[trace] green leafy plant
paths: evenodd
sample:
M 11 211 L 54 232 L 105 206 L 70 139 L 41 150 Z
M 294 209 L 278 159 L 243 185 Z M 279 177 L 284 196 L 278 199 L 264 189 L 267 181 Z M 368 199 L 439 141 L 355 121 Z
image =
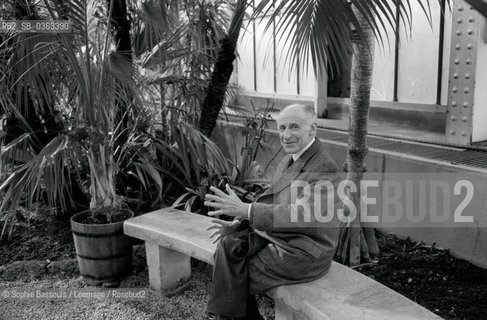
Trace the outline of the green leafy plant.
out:
M 202 205 L 206 194 L 210 192 L 210 187 L 213 186 L 224 191 L 227 183 L 243 201 L 248 202 L 254 201 L 256 195 L 260 193 L 269 185 L 269 181 L 266 177 L 261 167 L 255 159 L 259 150 L 267 148 L 265 142 L 264 138 L 268 120 L 268 113 L 271 108 L 269 104 L 265 109 L 259 110 L 254 107 L 250 116 L 248 111 L 241 110 L 247 117 L 243 117 L 244 121 L 243 138 L 244 143 L 239 157 L 233 161 L 225 158 L 219 148 L 210 140 L 200 133 L 206 145 L 212 145 L 211 149 L 216 155 L 220 162 L 219 170 L 215 170 L 204 161 L 201 162 L 199 168 L 200 174 L 196 176 L 194 182 L 186 188 L 187 192 L 181 195 L 173 204 L 174 207 L 181 207 L 187 211 L 198 212 L 206 214 L 208 209 Z M 192 139 L 196 143 L 200 143 L 198 140 Z M 201 159 L 205 159 L 201 155 L 197 155 Z M 191 151 L 190 154 L 196 154 Z
M 201 133 L 190 126 L 183 123 L 171 126 L 171 137 L 166 137 L 166 141 L 160 141 L 155 145 L 160 154 L 166 161 L 166 167 L 161 170 L 162 174 L 168 176 L 186 191 L 174 202 L 173 206 L 178 207 L 186 198 L 185 207 L 189 212 L 195 203 L 201 205 L 204 195 L 209 191 L 209 187 L 216 184 L 227 176 L 231 169 L 231 165 L 216 144 Z
M 238 158 L 234 160 L 236 172 L 234 176 L 235 184 L 244 188 L 249 184 L 251 185 L 246 188 L 250 190 L 253 187 L 257 187 L 259 183 L 267 183 L 267 179 L 258 179 L 264 175 L 256 161 L 257 154 L 260 150 L 269 151 L 270 149 L 265 140 L 266 129 L 268 128 L 268 122 L 270 119 L 269 111 L 273 108 L 274 104 L 267 103 L 266 107 L 262 109 L 256 108 L 252 102 L 252 110 L 251 114 L 247 111 L 243 113 L 244 118 L 243 139 L 243 144 L 240 152 L 241 158 L 239 162 Z
M 124 199 L 116 191 L 116 179 L 123 159 L 116 150 L 115 141 L 120 133 L 116 109 L 120 102 L 131 107 L 129 111 L 133 120 L 141 116 L 143 100 L 136 85 L 138 75 L 136 66 L 112 49 L 111 20 L 105 8 L 99 5 L 97 1 L 86 1 L 76 0 L 71 2 L 45 1 L 45 8 L 52 19 L 69 18 L 72 22 L 73 34 L 40 35 L 42 42 L 32 42 L 36 35 L 28 37 L 24 35 L 11 34 L 8 40 L 12 44 L 3 51 L 13 50 L 24 57 L 11 64 L 4 74 L 3 89 L 8 90 L 24 80 L 30 88 L 39 88 L 38 81 L 48 80 L 47 85 L 38 90 L 31 89 L 26 93 L 38 100 L 47 95 L 59 109 L 65 111 L 67 118 L 60 133 L 36 154 L 26 142 L 33 136 L 28 132 L 7 145 L 2 151 L 3 163 L 13 165 L 13 173 L 1 184 L 0 189 L 6 193 L 0 207 L 0 211 L 6 212 L 5 219 L 10 220 L 19 204 L 26 202 L 28 209 L 42 198 L 46 198 L 51 206 L 60 205 L 62 210 L 66 209 L 68 203 L 73 201 L 68 191 L 75 178 L 80 183 L 90 198 L 90 206 L 93 221 L 108 222 L 115 220 L 114 216 L 124 205 Z M 4 110 L 12 114 L 18 112 L 13 101 L 5 96 L 1 103 Z M 124 133 L 136 132 L 139 124 L 134 120 Z M 19 149 L 30 155 L 17 161 Z M 26 70 L 22 76 L 10 77 L 19 70 Z M 10 54 L 7 58 L 14 59 L 15 55 Z M 39 56 L 44 58 L 37 60 L 32 59 Z M 49 70 L 44 66 L 50 63 Z M 66 170 L 75 174 L 66 174 Z

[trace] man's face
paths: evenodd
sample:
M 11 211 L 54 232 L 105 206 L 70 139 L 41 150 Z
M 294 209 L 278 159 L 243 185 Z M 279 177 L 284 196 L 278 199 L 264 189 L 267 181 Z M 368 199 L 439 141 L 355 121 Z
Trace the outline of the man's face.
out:
M 281 112 L 277 120 L 277 124 L 281 143 L 286 153 L 290 154 L 294 154 L 298 152 L 309 143 L 313 140 L 316 132 L 316 124 L 314 124 L 311 116 L 303 112 L 301 108 L 288 107 Z

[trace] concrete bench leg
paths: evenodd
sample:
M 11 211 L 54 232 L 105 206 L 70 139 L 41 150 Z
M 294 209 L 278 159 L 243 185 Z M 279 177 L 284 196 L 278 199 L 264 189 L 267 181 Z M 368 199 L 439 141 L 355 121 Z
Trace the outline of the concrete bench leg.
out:
M 191 275 L 190 257 L 186 255 L 176 251 L 150 243 L 146 242 L 145 246 L 146 248 L 147 262 L 149 270 L 149 277 L 150 287 L 155 293 L 166 296 L 170 296 L 178 293 L 186 288 L 189 284 L 189 279 Z
M 306 319 L 291 309 L 289 308 L 283 303 L 277 300 L 275 300 L 275 320 L 301 320 Z

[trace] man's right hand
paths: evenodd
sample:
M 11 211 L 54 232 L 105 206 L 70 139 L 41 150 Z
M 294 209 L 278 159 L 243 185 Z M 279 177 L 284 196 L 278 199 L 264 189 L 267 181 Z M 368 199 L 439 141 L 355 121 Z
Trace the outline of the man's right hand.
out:
M 213 219 L 210 221 L 214 224 L 207 228 L 208 231 L 213 230 L 214 230 L 209 237 L 213 239 L 213 243 L 217 242 L 225 236 L 233 233 L 237 232 L 238 228 L 239 228 L 240 222 L 239 220 L 227 221 L 217 219 Z

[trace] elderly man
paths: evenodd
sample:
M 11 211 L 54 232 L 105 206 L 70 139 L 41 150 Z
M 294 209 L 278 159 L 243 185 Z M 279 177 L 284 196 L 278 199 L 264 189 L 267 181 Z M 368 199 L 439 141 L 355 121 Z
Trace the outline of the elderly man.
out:
M 229 215 L 237 218 L 230 222 L 215 219 L 209 230 L 213 230 L 211 237 L 219 242 L 215 256 L 213 279 L 207 310 L 210 319 L 263 319 L 259 314 L 254 295 L 277 286 L 312 281 L 324 275 L 329 269 L 338 239 L 338 225 L 334 210 L 327 199 L 329 190 L 333 191 L 338 179 L 338 167 L 316 136 L 316 115 L 313 107 L 295 104 L 287 107 L 279 114 L 277 121 L 280 140 L 286 155 L 279 164 L 272 185 L 251 204 L 242 202 L 227 184 L 226 193 L 215 188 L 210 189 L 215 194 L 207 194 L 205 205 L 217 209 L 209 215 Z

